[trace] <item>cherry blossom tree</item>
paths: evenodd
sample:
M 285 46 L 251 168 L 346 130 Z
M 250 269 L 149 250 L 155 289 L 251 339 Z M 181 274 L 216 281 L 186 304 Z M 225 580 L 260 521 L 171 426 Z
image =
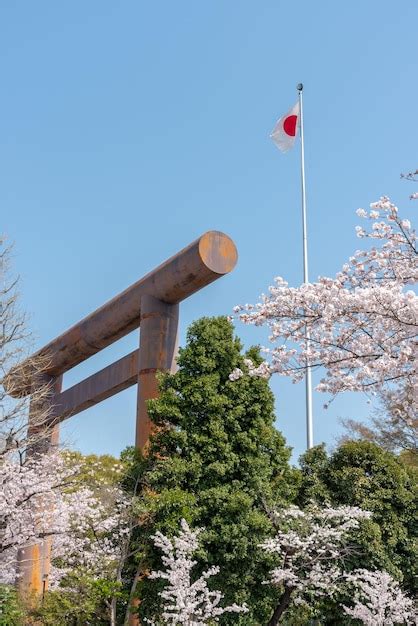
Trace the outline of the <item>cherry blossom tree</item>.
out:
M 358 569 L 345 577 L 354 589 L 353 608 L 343 606 L 344 612 L 351 617 L 357 619 L 367 626 L 391 626 L 397 624 L 416 624 L 417 615 L 414 610 L 413 601 L 404 594 L 399 585 L 387 572 L 377 571 L 372 572 L 364 569 Z
M 268 553 L 279 555 L 279 564 L 270 573 L 269 583 L 284 589 L 282 595 L 267 626 L 275 626 L 290 605 L 308 603 L 312 597 L 324 596 L 333 597 L 339 589 L 343 576 L 342 564 L 343 558 L 352 553 L 355 547 L 348 541 L 349 533 L 358 528 L 359 520 L 370 518 L 371 514 L 356 507 L 344 507 L 316 509 L 305 511 L 293 506 L 280 512 L 271 513 L 272 520 L 277 529 L 275 537 L 264 542 L 261 547 Z
M 201 529 L 191 530 L 186 521 L 182 518 L 180 531 L 177 537 L 170 539 L 158 531 L 153 537 L 155 544 L 163 552 L 162 561 L 166 569 L 150 572 L 149 579 L 161 579 L 167 581 L 167 585 L 160 595 L 163 601 L 163 610 L 161 614 L 162 623 L 172 626 L 204 626 L 210 623 L 218 622 L 220 616 L 226 613 L 238 613 L 247 612 L 247 606 L 234 604 L 226 607 L 220 606 L 223 596 L 222 592 L 209 590 L 207 582 L 209 578 L 215 575 L 221 570 L 215 565 L 204 572 L 192 583 L 192 570 L 197 562 L 192 558 L 199 546 L 198 538 Z M 153 624 L 151 620 L 147 620 L 149 624 Z
M 0 496 L 0 583 L 11 585 L 17 582 L 25 564 L 25 558 L 31 558 L 31 545 L 48 542 L 51 547 L 51 561 L 48 572 L 44 570 L 48 589 L 74 594 L 78 584 L 106 581 L 107 594 L 102 597 L 111 625 L 116 625 L 117 600 L 121 586 L 121 573 L 129 544 L 134 517 L 131 500 L 119 486 L 120 466 L 117 462 L 107 472 L 108 476 L 103 479 L 92 471 L 86 477 L 86 468 L 82 461 L 74 462 L 74 454 L 55 451 L 47 454 L 32 457 L 22 464 L 12 457 L 3 457 Z M 116 475 L 108 477 L 112 471 Z
M 400 217 L 396 206 L 385 196 L 372 205 L 369 212 L 359 208 L 357 215 L 371 222 L 371 229 L 357 227 L 357 236 L 371 243 L 367 249 L 356 251 L 335 278 L 320 277 L 316 283 L 307 283 L 293 289 L 280 276 L 256 305 L 238 306 L 234 309 L 243 323 L 269 327 L 272 347 L 266 350 L 269 360 L 258 367 L 246 364 L 249 375 L 267 376 L 276 373 L 290 377 L 296 382 L 303 378 L 306 367 L 325 368 L 326 373 L 317 387 L 318 391 L 329 393 L 332 397 L 344 391 L 362 391 L 372 394 L 380 393 L 385 400 L 395 405 L 397 411 L 407 423 L 417 418 L 418 380 L 416 365 L 418 353 L 418 297 L 410 287 L 418 281 L 418 255 L 416 234 L 409 221 Z M 244 372 L 235 370 L 231 375 L 231 380 L 240 377 Z
M 78 479 L 81 469 L 80 465 L 68 463 L 65 453 L 55 452 L 30 459 L 22 465 L 12 458 L 3 458 L 0 497 L 0 543 L 1 583 L 13 583 L 16 575 L 16 561 L 18 550 L 24 551 L 27 546 L 52 538 L 52 556 L 53 564 L 49 582 L 52 587 L 56 586 L 69 570 L 80 566 L 95 576 L 101 574 L 118 561 L 121 541 L 126 533 L 125 512 L 130 504 L 118 486 L 103 486 L 101 495 L 91 487 L 81 486 Z
M 413 610 L 413 602 L 401 590 L 398 583 L 388 574 L 380 571 L 356 570 L 347 573 L 344 569 L 344 559 L 356 551 L 353 541 L 353 531 L 358 530 L 361 520 L 371 518 L 371 513 L 358 508 L 345 506 L 334 508 L 303 510 L 294 506 L 272 515 L 277 531 L 275 536 L 261 545 L 267 553 L 277 555 L 279 559 L 278 565 L 271 571 L 268 583 L 280 587 L 283 591 L 279 602 L 267 626 L 277 626 L 282 615 L 293 605 L 311 604 L 321 597 L 336 598 L 346 589 L 348 583 L 352 590 L 354 607 L 341 606 L 342 612 L 355 618 L 368 625 L 413 624 L 416 616 Z

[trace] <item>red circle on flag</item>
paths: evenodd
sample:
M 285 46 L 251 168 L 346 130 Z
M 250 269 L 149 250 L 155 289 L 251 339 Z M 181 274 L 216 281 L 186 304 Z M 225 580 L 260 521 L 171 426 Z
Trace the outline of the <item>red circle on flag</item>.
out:
M 286 117 L 283 122 L 283 129 L 286 134 L 293 137 L 296 135 L 296 131 L 297 115 L 291 115 L 287 117 Z

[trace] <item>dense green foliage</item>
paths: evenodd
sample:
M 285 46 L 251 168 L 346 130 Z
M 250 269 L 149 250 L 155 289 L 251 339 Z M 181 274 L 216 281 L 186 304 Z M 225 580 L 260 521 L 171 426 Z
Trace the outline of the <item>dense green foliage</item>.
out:
M 15 589 L 8 585 L 0 584 L 0 626 L 21 626 L 23 622 L 24 611 L 20 603 Z
M 110 455 L 97 455 L 93 454 L 87 455 L 83 455 L 79 452 L 75 451 L 65 451 L 65 457 L 69 466 L 77 465 L 78 470 L 72 481 L 73 488 L 83 487 L 87 487 L 96 494 L 100 492 L 104 486 L 110 486 L 119 484 L 122 476 L 125 471 L 124 463 Z
M 95 580 L 87 576 L 78 575 L 67 581 L 64 588 L 48 592 L 41 604 L 30 612 L 31 623 L 46 626 L 85 626 L 89 624 L 96 626 L 104 626 L 109 624 L 109 612 L 108 603 L 114 591 L 113 586 L 107 580 Z
M 403 582 L 405 588 L 413 593 L 416 589 L 417 539 L 417 477 L 415 469 L 408 467 L 392 453 L 384 450 L 375 444 L 363 441 L 352 441 L 342 445 L 332 454 L 328 456 L 324 446 L 318 446 L 305 453 L 301 459 L 302 482 L 297 501 L 302 507 L 311 502 L 356 506 L 373 512 L 373 521 L 362 524 L 362 532 L 355 534 L 360 553 L 352 558 L 351 566 L 366 567 L 372 569 L 384 569 Z
M 184 517 L 192 526 L 205 528 L 197 569 L 214 564 L 221 565 L 221 573 L 213 579 L 213 586 L 224 591 L 226 603 L 248 603 L 252 610 L 245 616 L 227 615 L 221 618 L 223 624 L 266 624 L 278 593 L 263 583 L 270 565 L 258 546 L 272 529 L 264 507 L 288 503 L 295 485 L 294 474 L 288 464 L 290 453 L 282 437 L 273 426 L 275 420 L 273 395 L 266 380 L 246 376 L 233 383 L 228 376 L 237 366 L 245 371 L 244 357 L 261 362 L 256 348 L 242 356 L 240 341 L 234 337 L 232 324 L 225 318 L 202 318 L 190 327 L 185 348 L 180 350 L 177 373 L 160 376 L 160 398 L 149 402 L 149 412 L 157 428 L 151 440 L 148 457 L 140 463 L 142 492 L 141 525 L 136 537 L 140 551 L 138 555 L 142 573 L 161 567 L 160 555 L 149 538 L 158 529 L 170 535 L 177 534 L 180 519 Z M 151 618 L 159 613 L 158 583 L 143 577 L 138 586 L 141 616 Z
M 146 576 L 152 569 L 161 569 L 161 552 L 153 546 L 152 536 L 158 529 L 170 537 L 178 533 L 180 519 L 184 518 L 193 528 L 202 527 L 201 548 L 197 555 L 196 575 L 210 565 L 220 565 L 221 573 L 211 579 L 211 587 L 223 591 L 226 604 L 247 602 L 249 614 L 227 614 L 220 619 L 221 625 L 265 626 L 283 591 L 264 584 L 274 561 L 258 547 L 263 540 L 274 533 L 267 511 L 294 502 L 303 508 L 310 504 L 358 506 L 373 512 L 373 519 L 363 521 L 353 537 L 355 552 L 340 565 L 346 571 L 361 567 L 386 570 L 401 581 L 409 592 L 413 592 L 416 579 L 416 530 L 417 470 L 371 442 L 357 441 L 346 442 L 330 455 L 322 445 L 302 455 L 300 471 L 289 467 L 290 452 L 282 436 L 274 427 L 275 416 L 273 395 L 266 380 L 248 375 L 231 382 L 229 375 L 237 366 L 246 372 L 245 357 L 258 364 L 261 360 L 257 349 L 253 348 L 243 355 L 240 341 L 234 336 L 232 324 L 224 317 L 199 319 L 189 329 L 186 346 L 180 350 L 177 373 L 160 375 L 160 397 L 149 402 L 149 410 L 155 429 L 145 456 L 135 449 L 127 449 L 119 462 L 109 456 L 99 457 L 68 453 L 68 462 L 80 465 L 79 485 L 90 487 L 96 495 L 106 497 L 105 485 L 118 485 L 122 477 L 126 491 L 134 495 L 136 526 L 131 547 L 132 554 L 123 570 L 123 589 L 110 572 L 104 572 L 101 579 L 93 578 L 78 568 L 64 578 L 59 589 L 46 594 L 43 603 L 24 618 L 14 591 L 0 587 L 0 626 L 19 626 L 23 623 L 55 626 L 109 623 L 109 609 L 112 598 L 117 598 L 117 624 L 123 624 L 129 593 L 135 578 L 140 617 L 159 621 L 161 581 L 150 580 Z M 342 614 L 337 604 L 347 602 L 344 589 L 334 600 L 313 598 L 308 606 L 289 606 L 280 623 L 291 626 L 313 623 L 325 626 L 357 624 Z

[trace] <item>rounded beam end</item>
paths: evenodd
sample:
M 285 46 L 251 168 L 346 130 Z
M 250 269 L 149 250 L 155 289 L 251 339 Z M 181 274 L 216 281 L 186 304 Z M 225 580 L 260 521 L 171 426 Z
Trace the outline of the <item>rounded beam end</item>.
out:
M 202 260 L 206 266 L 214 272 L 221 275 L 226 274 L 233 270 L 238 260 L 238 254 L 237 249 L 232 239 L 225 234 L 219 231 L 208 231 L 200 238 L 199 245 L 199 252 Z

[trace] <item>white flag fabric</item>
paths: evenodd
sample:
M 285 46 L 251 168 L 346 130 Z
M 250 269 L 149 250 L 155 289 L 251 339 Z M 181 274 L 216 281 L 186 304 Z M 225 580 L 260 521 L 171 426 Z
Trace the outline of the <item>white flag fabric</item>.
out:
M 288 112 L 277 121 L 271 133 L 270 137 L 276 145 L 282 152 L 286 152 L 293 147 L 297 133 L 297 129 L 300 115 L 300 106 L 298 101 Z

